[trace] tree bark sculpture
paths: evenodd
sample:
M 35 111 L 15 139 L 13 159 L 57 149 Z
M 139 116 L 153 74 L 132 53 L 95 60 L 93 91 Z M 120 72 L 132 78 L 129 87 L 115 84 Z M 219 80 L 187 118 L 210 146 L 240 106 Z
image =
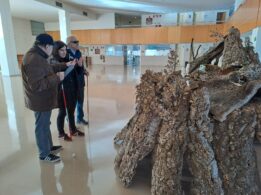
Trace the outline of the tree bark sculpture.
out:
M 152 167 L 151 195 L 182 195 L 186 191 L 181 183 L 183 177 L 182 170 L 186 164 L 191 175 L 191 181 L 190 188 L 188 193 L 194 195 L 230 195 L 261 194 L 260 183 L 257 167 L 257 163 L 253 143 L 255 135 L 260 137 L 261 117 L 261 96 L 259 92 L 261 85 L 261 65 L 251 61 L 252 57 L 250 54 L 256 55 L 253 51 L 246 52 L 240 40 L 240 32 L 233 27 L 222 43 L 219 44 L 204 55 L 194 60 L 192 64 L 191 74 L 184 78 L 178 70 L 170 69 L 156 73 L 148 70 L 141 78 L 141 82 L 137 87 L 136 101 L 137 105 L 135 114 L 123 129 L 114 137 L 114 142 L 120 146 L 118 153 L 115 159 L 115 167 L 120 180 L 127 188 L 135 178 L 136 169 L 140 162 L 147 156 L 151 156 Z M 201 63 L 208 63 L 222 52 L 224 65 L 222 68 L 212 65 L 207 65 L 204 73 L 196 69 Z M 242 58 L 232 58 L 229 52 L 233 53 Z M 247 59 L 248 64 L 243 60 Z

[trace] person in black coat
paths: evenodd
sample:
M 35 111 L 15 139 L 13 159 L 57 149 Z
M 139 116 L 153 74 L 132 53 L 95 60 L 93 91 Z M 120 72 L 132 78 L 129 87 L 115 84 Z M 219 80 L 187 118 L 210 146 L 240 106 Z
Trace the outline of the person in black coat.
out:
M 79 42 L 75 36 L 69 36 L 67 39 L 67 43 L 68 47 L 67 51 L 68 55 L 68 60 L 72 60 L 76 59 L 80 61 L 79 62 L 78 64 L 81 64 L 81 67 L 77 69 L 77 76 L 79 87 L 78 85 L 77 98 L 77 106 L 76 104 L 77 112 L 77 123 L 79 124 L 88 125 L 88 120 L 87 122 L 84 118 L 83 103 L 84 105 L 84 94 L 85 80 L 84 75 L 88 76 L 88 72 L 85 69 L 83 65 L 83 60 L 82 55 L 79 49 Z
M 58 88 L 58 103 L 59 111 L 57 119 L 57 126 L 59 133 L 59 138 L 63 138 L 66 141 L 72 141 L 71 137 L 66 134 L 64 130 L 64 122 L 66 114 L 67 114 L 69 125 L 70 135 L 73 136 L 84 136 L 84 133 L 80 131 L 76 128 L 74 116 L 75 109 L 77 101 L 78 82 L 77 75 L 77 69 L 81 69 L 81 67 L 76 65 L 73 69 L 69 70 L 69 68 L 64 74 L 63 72 L 59 73 L 60 78 L 61 76 L 62 81 Z M 50 61 L 51 64 L 58 62 L 64 62 L 68 61 L 67 52 L 67 48 L 66 44 L 61 41 L 57 41 L 54 43 L 53 52 L 53 57 Z

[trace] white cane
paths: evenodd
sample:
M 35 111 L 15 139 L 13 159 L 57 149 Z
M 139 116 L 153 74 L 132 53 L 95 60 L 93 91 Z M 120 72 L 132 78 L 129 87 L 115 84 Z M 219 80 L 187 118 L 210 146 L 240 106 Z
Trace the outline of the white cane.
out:
M 88 117 L 87 115 L 88 123 L 88 132 L 87 137 L 88 135 L 88 140 L 89 148 L 88 146 L 89 151 L 89 155 L 90 159 L 89 158 L 91 169 L 93 169 L 92 156 L 91 142 L 90 139 L 90 119 L 89 115 L 90 117 L 89 106 L 89 84 L 88 79 L 89 75 L 87 73 L 86 78 L 87 76 L 86 83 L 86 89 L 87 87 L 86 93 L 86 97 L 87 111 Z M 93 183 L 93 175 L 91 170 L 91 180 Z
M 87 95 L 86 93 L 87 99 L 87 111 L 88 117 L 87 115 L 88 123 L 89 124 L 90 124 L 89 115 L 90 117 L 89 106 L 89 96 L 88 89 L 89 91 L 88 78 L 88 74 L 87 77 L 87 83 L 86 81 L 87 89 Z
M 70 125 L 69 114 L 67 104 L 68 106 L 67 101 L 64 89 L 63 81 L 62 80 L 61 85 L 62 93 L 64 105 L 66 113 L 66 116 L 68 120 L 69 129 L 69 131 L 71 127 Z M 69 66 L 64 73 L 64 78 L 63 80 L 67 77 L 69 73 L 73 70 L 74 66 Z

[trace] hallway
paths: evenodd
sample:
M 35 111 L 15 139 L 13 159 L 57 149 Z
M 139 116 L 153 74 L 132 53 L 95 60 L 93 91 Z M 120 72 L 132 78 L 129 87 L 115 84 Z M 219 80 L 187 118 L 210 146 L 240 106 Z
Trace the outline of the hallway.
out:
M 114 160 L 116 153 L 116 149 L 113 144 L 113 138 L 116 133 L 120 131 L 128 121 L 134 112 L 135 106 L 135 85 L 139 83 L 140 75 L 144 72 L 147 67 L 115 66 L 93 66 L 90 70 L 88 97 L 90 114 L 89 118 L 90 122 L 90 127 L 79 127 L 86 132 L 86 138 L 76 137 L 71 143 L 58 140 L 56 125 L 57 109 L 52 112 L 52 132 L 54 143 L 63 145 L 64 148 L 60 154 L 63 161 L 54 165 L 38 161 L 37 152 L 34 135 L 34 120 L 33 113 L 24 107 L 23 95 L 21 77 L 0 77 L 0 127 L 1 131 L 0 144 L 0 195 L 56 195 L 60 194 L 69 195 L 150 195 L 150 178 L 149 167 L 141 169 L 145 171 L 140 171 L 134 184 L 129 188 L 125 189 L 117 179 L 114 170 Z M 261 147 L 257 146 L 258 165 L 261 166 Z M 153 70 L 158 71 L 163 68 L 154 66 Z M 87 109 L 87 101 L 85 101 L 85 113 Z
M 140 67 L 106 66 L 92 66 L 88 83 L 89 87 L 89 93 L 90 127 L 79 127 L 86 132 L 86 138 L 76 137 L 71 143 L 58 140 L 58 135 L 56 127 L 57 108 L 52 113 L 51 125 L 54 143 L 63 145 L 64 148 L 60 154 L 63 161 L 55 165 L 42 162 L 39 162 L 37 152 L 34 135 L 34 117 L 32 112 L 24 107 L 22 84 L 21 77 L 0 77 L 0 127 L 1 131 L 0 144 L 0 194 L 17 195 L 31 195 L 42 194 L 46 195 L 65 194 L 70 195 L 74 194 L 85 195 L 113 195 L 150 194 L 150 180 L 146 175 L 141 175 L 131 188 L 126 189 L 117 181 L 113 165 L 116 152 L 113 143 L 113 137 L 127 122 L 134 112 L 135 104 L 135 86 L 139 81 L 141 71 Z M 87 101 L 85 101 L 85 113 L 87 109 Z M 159 67 L 154 67 L 154 69 L 162 69 Z M 68 126 L 65 131 L 68 131 Z

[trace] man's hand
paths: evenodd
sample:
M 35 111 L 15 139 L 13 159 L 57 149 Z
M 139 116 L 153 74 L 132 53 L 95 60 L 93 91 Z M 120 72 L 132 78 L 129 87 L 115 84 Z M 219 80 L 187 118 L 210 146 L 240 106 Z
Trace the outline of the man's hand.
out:
M 61 82 L 62 81 L 64 80 L 64 72 L 59 72 L 59 76 Z
M 70 61 L 65 64 L 68 66 L 75 66 L 75 65 L 77 62 L 77 60 L 75 59 L 72 61 Z
M 84 74 L 85 76 L 89 76 L 89 72 L 85 69 L 84 70 Z
M 77 64 L 81 67 L 83 66 L 83 58 L 82 57 L 77 60 Z

